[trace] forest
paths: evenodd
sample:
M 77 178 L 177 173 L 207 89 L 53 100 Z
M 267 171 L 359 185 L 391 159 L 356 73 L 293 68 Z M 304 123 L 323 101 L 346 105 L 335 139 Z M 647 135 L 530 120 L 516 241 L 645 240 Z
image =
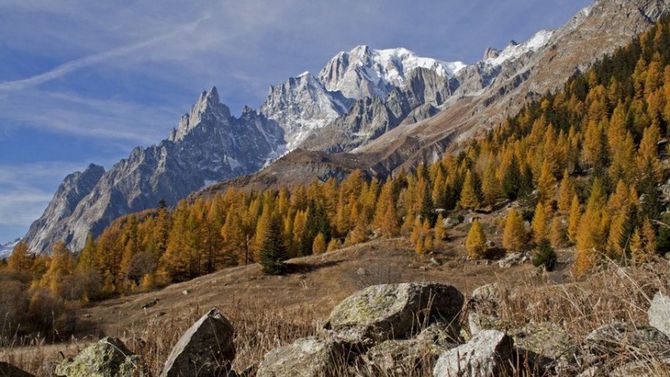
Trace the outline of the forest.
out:
M 340 182 L 334 179 L 303 186 L 252 192 L 232 187 L 213 197 L 197 197 L 181 201 L 173 209 L 164 206 L 118 219 L 97 238 L 90 236 L 82 250 L 67 250 L 63 243 L 56 244 L 50 254 L 33 256 L 24 243 L 19 243 L 2 268 L 4 313 L 8 323 L 16 324 L 30 316 L 32 327 L 20 331 L 46 331 L 54 323 L 53 319 L 70 307 L 113 296 L 146 291 L 236 265 L 260 262 L 266 273 L 282 274 L 286 258 L 324 253 L 379 237 L 407 237 L 415 246 L 416 254 L 423 255 L 442 249 L 448 236 L 444 223 L 456 211 L 491 212 L 509 206 L 498 224 L 482 224 L 474 219 L 464 245 L 470 259 L 490 258 L 487 240 L 495 227 L 502 233 L 502 247 L 506 252 L 537 249 L 546 257 L 552 249 L 572 247 L 575 254 L 574 274 L 577 278 L 595 270 L 605 259 L 624 264 L 642 264 L 670 250 L 670 215 L 664 213 L 662 186 L 667 178 L 665 169 L 670 116 L 670 21 L 665 20 L 593 66 L 589 71 L 573 76 L 560 91 L 542 96 L 499 126 L 458 147 L 459 154 L 449 154 L 435 163 L 418 166 L 414 171 L 400 171 L 389 177 L 370 177 L 360 170 Z

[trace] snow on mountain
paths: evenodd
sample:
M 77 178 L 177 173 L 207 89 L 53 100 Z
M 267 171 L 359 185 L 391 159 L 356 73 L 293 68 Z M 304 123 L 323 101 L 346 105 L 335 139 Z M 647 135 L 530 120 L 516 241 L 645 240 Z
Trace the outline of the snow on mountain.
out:
M 14 248 L 20 241 L 20 239 L 16 239 L 15 241 L 6 243 L 4 244 L 0 244 L 0 258 L 4 259 L 8 257 L 12 252 Z
M 344 97 L 338 92 L 328 92 L 321 82 L 307 71 L 298 76 L 291 78 L 282 84 L 270 87 L 267 99 L 261 107 L 260 112 L 269 119 L 276 121 L 284 131 L 284 138 L 287 143 L 286 147 L 289 151 L 296 147 L 314 130 L 322 127 L 344 114 L 348 109 L 351 101 Z
M 493 66 L 498 66 L 508 61 L 517 59 L 527 53 L 531 52 L 535 52 L 546 45 L 554 34 L 554 30 L 541 30 L 534 35 L 528 40 L 520 45 L 514 41 L 511 41 L 509 45 L 504 49 L 496 54 L 491 54 L 489 49 L 485 54 L 484 63 Z
M 319 79 L 329 91 L 340 91 L 344 96 L 355 99 L 360 99 L 368 97 L 378 97 L 385 98 L 394 87 L 405 87 L 407 75 L 418 68 L 424 68 L 434 71 L 440 75 L 449 78 L 455 75 L 467 65 L 461 62 L 446 62 L 430 58 L 420 57 L 411 51 L 404 48 L 376 50 L 362 44 L 347 52 L 340 52 L 319 72 Z

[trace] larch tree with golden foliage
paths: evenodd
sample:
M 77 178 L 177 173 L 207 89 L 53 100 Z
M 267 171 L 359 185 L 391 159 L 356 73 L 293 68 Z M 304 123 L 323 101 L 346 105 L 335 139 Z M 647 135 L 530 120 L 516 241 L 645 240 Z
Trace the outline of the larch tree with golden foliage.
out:
M 27 245 L 24 241 L 20 241 L 14 248 L 12 252 L 7 261 L 8 267 L 11 271 L 20 272 L 26 273 L 30 271 L 33 265 L 32 258 Z
M 480 224 L 479 220 L 475 219 L 472 224 L 466 238 L 465 245 L 466 250 L 470 259 L 479 259 L 485 256 L 487 248 L 486 242 L 487 242 L 485 234 Z
M 479 207 L 480 203 L 475 183 L 475 178 L 470 170 L 468 170 L 465 176 L 465 178 L 459 201 L 461 208 L 468 209 L 475 209 Z
M 515 209 L 510 209 L 507 214 L 507 215 L 503 232 L 503 247 L 510 251 L 520 251 L 526 249 L 527 235 L 523 219 Z

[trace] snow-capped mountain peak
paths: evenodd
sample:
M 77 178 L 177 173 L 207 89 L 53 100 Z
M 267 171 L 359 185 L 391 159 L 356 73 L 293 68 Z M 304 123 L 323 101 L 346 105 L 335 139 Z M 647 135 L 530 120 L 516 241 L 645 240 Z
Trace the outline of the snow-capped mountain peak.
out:
M 446 62 L 436 59 L 421 57 L 406 48 L 400 48 L 376 50 L 364 45 L 360 45 L 347 52 L 340 52 L 319 72 L 319 79 L 329 91 L 340 91 L 347 97 L 355 99 L 374 97 L 386 97 L 394 87 L 404 87 L 406 83 L 406 78 L 409 73 L 419 68 L 431 70 L 443 77 L 451 78 L 466 66 L 463 62 Z

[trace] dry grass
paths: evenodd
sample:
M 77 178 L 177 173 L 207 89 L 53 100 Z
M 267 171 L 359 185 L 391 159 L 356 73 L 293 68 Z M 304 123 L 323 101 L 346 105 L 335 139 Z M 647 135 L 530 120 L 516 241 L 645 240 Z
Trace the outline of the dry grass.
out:
M 140 354 L 153 376 L 159 373 L 172 346 L 191 323 L 213 306 L 218 307 L 235 326 L 237 355 L 234 366 L 237 371 L 257 365 L 268 351 L 319 331 L 333 306 L 354 291 L 373 284 L 407 281 L 435 281 L 450 282 L 467 294 L 484 283 L 497 282 L 502 288 L 500 315 L 505 322 L 520 327 L 531 321 L 557 323 L 579 342 L 594 329 L 604 324 L 620 321 L 646 325 L 646 309 L 654 293 L 659 290 L 667 292 L 670 287 L 670 271 L 666 262 L 635 268 L 621 269 L 613 265 L 583 281 L 576 281 L 569 276 L 569 253 L 564 253 L 560 271 L 540 276 L 528 265 L 502 270 L 493 264 L 464 262 L 457 248 L 433 257 L 441 263 L 436 264 L 427 257 L 421 258 L 411 252 L 411 246 L 400 240 L 379 240 L 371 243 L 324 255 L 293 260 L 293 273 L 283 277 L 265 277 L 256 266 L 239 267 L 168 287 L 160 291 L 105 301 L 80 311 L 80 336 L 66 343 L 48 345 L 41 341 L 34 341 L 30 347 L 6 347 L 0 350 L 0 359 L 17 365 L 40 376 L 51 376 L 53 364 L 65 356 L 73 355 L 103 334 L 121 337 L 131 349 Z M 430 366 L 420 365 L 410 370 L 399 370 L 387 375 L 369 371 L 362 365 L 351 365 L 342 361 L 340 370 L 332 372 L 335 377 L 355 375 L 388 377 L 395 376 L 426 377 L 431 375 Z M 648 355 L 630 352 L 621 358 L 650 361 L 641 366 L 659 376 L 670 375 L 659 362 Z M 514 375 L 541 375 L 530 371 L 520 359 L 516 364 Z M 157 299 L 157 305 L 143 310 L 143 304 Z

